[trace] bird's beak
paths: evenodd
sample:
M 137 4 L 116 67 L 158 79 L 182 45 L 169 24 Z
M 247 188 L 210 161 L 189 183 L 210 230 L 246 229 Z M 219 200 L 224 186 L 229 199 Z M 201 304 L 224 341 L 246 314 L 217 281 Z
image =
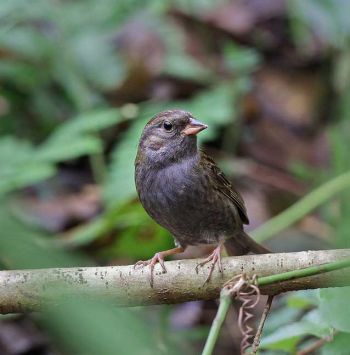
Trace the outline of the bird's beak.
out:
M 189 122 L 186 126 L 182 132 L 183 134 L 188 135 L 195 135 L 199 133 L 201 131 L 207 128 L 208 126 L 192 118 L 191 118 Z

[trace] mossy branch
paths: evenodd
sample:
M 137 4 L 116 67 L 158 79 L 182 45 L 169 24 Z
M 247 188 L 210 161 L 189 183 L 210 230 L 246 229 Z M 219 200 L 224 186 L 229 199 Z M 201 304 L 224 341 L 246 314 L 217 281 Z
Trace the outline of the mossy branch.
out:
M 154 288 L 150 287 L 148 268 L 134 270 L 133 265 L 123 266 L 22 270 L 0 271 L 0 313 L 10 313 L 40 310 L 43 305 L 57 303 L 60 297 L 88 297 L 96 299 L 108 299 L 113 300 L 115 304 L 125 306 L 172 303 L 176 303 L 194 300 L 205 300 L 218 298 L 224 283 L 234 276 L 244 273 L 248 276 L 256 274 L 259 278 L 272 275 L 350 258 L 350 249 L 341 249 L 337 250 L 312 251 L 293 253 L 281 253 L 223 258 L 223 275 L 216 270 L 209 284 L 204 284 L 210 265 L 200 268 L 197 275 L 195 267 L 200 260 L 183 260 L 166 262 L 167 273 L 162 273 L 159 264 L 155 270 Z M 297 279 L 292 279 L 262 286 L 260 291 L 264 294 L 275 294 L 287 291 L 303 289 L 350 285 L 350 278 L 349 273 L 343 270 Z

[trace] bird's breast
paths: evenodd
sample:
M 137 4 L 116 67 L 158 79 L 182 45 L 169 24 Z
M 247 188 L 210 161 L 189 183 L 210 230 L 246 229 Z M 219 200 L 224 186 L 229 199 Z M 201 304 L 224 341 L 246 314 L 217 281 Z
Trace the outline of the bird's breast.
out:
M 211 243 L 216 242 L 221 235 L 231 233 L 234 221 L 233 217 L 232 204 L 226 204 L 222 195 L 215 192 L 212 188 L 207 176 L 200 170 L 198 166 L 192 162 L 175 164 L 159 170 L 150 170 L 140 173 L 136 173 L 136 184 L 141 202 L 148 213 L 161 225 L 169 230 L 182 245 L 188 244 Z
M 185 207 L 189 208 L 196 193 L 198 182 L 196 177 L 193 173 L 193 167 L 181 164 L 175 164 L 162 169 L 149 171 L 140 178 L 138 183 L 137 183 L 141 201 L 147 210 L 155 211 L 160 211 L 164 214 L 171 213 L 175 213 L 176 210 Z

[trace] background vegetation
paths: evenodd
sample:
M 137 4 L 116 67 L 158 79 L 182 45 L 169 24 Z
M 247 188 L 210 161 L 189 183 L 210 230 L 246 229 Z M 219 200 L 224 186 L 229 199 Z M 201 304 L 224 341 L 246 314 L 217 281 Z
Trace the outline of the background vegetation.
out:
M 0 3 L 0 264 L 3 269 L 83 265 L 131 263 L 172 245 L 172 238 L 148 217 L 136 199 L 133 178 L 133 162 L 139 136 L 145 122 L 162 109 L 178 107 L 188 110 L 210 127 L 201 136 L 201 142 L 243 194 L 251 221 L 250 232 L 294 203 L 309 191 L 349 169 L 350 109 L 350 78 L 349 23 L 350 3 L 346 0 L 202 1 L 96 1 L 11 0 Z M 200 352 L 217 307 L 216 302 L 196 302 L 175 306 L 120 309 L 97 301 L 93 303 L 69 303 L 62 309 L 48 310 L 39 315 L 2 317 L 0 321 L 0 353 L 5 354 L 168 354 L 177 353 L 196 354 Z M 261 354 L 292 354 L 321 338 L 328 340 L 315 354 L 348 354 L 350 325 L 349 288 L 297 293 L 279 297 L 266 326 Z M 274 251 L 290 251 L 349 246 L 350 192 L 345 190 L 340 196 L 304 217 L 298 224 L 276 235 L 267 233 L 264 238 Z M 235 310 L 232 310 L 216 350 L 218 354 L 233 354 L 240 347 Z M 186 257 L 199 257 L 208 251 L 195 247 L 186 253 Z

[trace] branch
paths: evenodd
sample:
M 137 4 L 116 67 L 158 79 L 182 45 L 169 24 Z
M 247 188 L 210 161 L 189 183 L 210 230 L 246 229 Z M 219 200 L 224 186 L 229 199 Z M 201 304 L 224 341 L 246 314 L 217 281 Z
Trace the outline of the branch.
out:
M 167 274 L 162 273 L 160 266 L 156 265 L 155 272 L 154 287 L 150 288 L 148 268 L 134 270 L 132 266 L 87 267 L 83 268 L 66 268 L 0 271 L 0 314 L 40 310 L 45 304 L 56 304 L 59 297 L 86 297 L 112 300 L 116 305 L 128 306 L 184 302 L 194 300 L 205 300 L 218 298 L 223 284 L 236 275 L 244 273 L 250 276 L 256 274 L 259 278 L 272 275 L 341 260 L 350 257 L 350 249 L 331 250 L 244 256 L 223 258 L 223 275 L 215 270 L 209 283 L 204 284 L 210 265 L 199 269 L 199 274 L 194 270 L 199 260 L 182 260 L 166 262 Z M 295 290 L 350 285 L 350 274 L 341 269 L 323 274 L 284 281 L 277 280 L 272 284 L 260 285 L 261 293 L 266 294 L 275 294 Z

